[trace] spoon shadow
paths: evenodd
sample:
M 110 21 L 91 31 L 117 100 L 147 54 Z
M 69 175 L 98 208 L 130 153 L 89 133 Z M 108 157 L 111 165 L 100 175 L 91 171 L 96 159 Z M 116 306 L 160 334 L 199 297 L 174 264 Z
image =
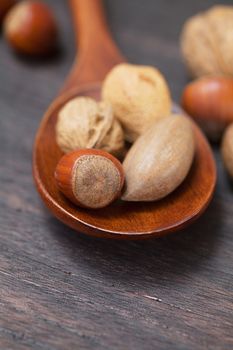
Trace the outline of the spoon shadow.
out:
M 221 225 L 221 206 L 219 201 L 215 198 L 204 215 L 195 223 L 189 228 L 170 236 L 142 241 L 118 241 L 93 238 L 80 234 L 68 228 L 52 217 L 48 218 L 48 228 L 51 234 L 58 243 L 63 246 L 71 264 L 70 269 L 74 269 L 72 273 L 76 272 L 75 267 L 82 258 L 82 263 L 87 270 L 96 276 L 100 276 L 114 285 L 118 284 L 127 288 L 144 283 L 143 287 L 155 284 L 170 284 L 172 280 L 176 283 L 185 283 L 182 276 L 195 274 L 215 253 L 218 242 L 218 236 Z

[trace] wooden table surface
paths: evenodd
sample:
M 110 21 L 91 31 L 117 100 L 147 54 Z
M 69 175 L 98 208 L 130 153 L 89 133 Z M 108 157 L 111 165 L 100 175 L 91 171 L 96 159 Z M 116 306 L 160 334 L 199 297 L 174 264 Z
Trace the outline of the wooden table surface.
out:
M 60 87 L 70 67 L 74 53 L 74 40 L 66 1 L 49 1 L 59 18 L 62 52 L 54 58 L 46 61 L 29 61 L 12 55 L 2 37 L 0 41 L 0 182 L 0 251 L 0 349 L 42 349 L 49 350 L 66 349 L 152 349 L 233 349 L 233 190 L 225 175 L 217 146 L 215 152 L 218 167 L 218 182 L 214 200 L 205 214 L 194 224 L 184 231 L 156 240 L 138 242 L 112 241 L 90 238 L 69 229 L 55 219 L 44 207 L 34 187 L 31 171 L 32 146 L 35 133 L 42 115 Z M 215 3 L 211 0 L 145 0 L 107 0 L 106 5 L 110 24 L 116 41 L 129 60 L 136 63 L 149 64 L 159 67 L 169 81 L 174 99 L 178 101 L 187 78 L 180 54 L 178 42 L 180 29 L 186 17 Z M 230 4 L 231 0 L 223 2 Z

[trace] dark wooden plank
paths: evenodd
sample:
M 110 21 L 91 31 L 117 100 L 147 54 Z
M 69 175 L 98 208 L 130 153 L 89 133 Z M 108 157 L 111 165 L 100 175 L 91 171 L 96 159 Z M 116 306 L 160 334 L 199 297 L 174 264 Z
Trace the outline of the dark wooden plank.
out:
M 1 289 L 0 294 L 0 349 L 7 349 L 133 349 L 229 349 L 233 347 L 232 326 L 233 277 L 232 240 L 233 214 L 232 189 L 225 176 L 217 147 L 215 151 L 219 175 L 217 190 L 213 203 L 201 219 L 190 228 L 173 236 L 146 242 L 116 242 L 88 238 L 71 231 L 52 217 L 44 208 L 34 188 L 31 173 L 31 154 L 34 135 L 42 114 L 55 95 L 69 68 L 74 52 L 72 31 L 66 3 L 49 1 L 57 13 L 61 27 L 63 54 L 50 61 L 40 62 L 27 62 L 12 56 L 4 41 L 0 41 L 0 160 L 0 235 L 1 239 L 0 272 Z M 107 5 L 111 26 L 120 47 L 131 61 L 157 65 L 166 75 L 170 83 L 174 98 L 178 99 L 187 79 L 177 44 L 181 25 L 187 16 L 214 3 L 210 0 L 192 2 L 160 0 L 156 1 L 124 0 L 112 1 L 108 0 Z

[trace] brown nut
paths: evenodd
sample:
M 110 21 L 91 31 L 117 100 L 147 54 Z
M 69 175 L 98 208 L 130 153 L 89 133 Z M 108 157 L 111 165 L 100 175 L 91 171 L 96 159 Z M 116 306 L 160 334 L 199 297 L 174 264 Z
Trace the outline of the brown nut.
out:
M 12 6 L 16 4 L 16 0 L 1 0 L 0 3 L 0 24 L 1 24 L 5 16 Z
M 22 54 L 33 55 L 45 55 L 51 53 L 55 48 L 57 44 L 57 25 L 53 14 L 47 5 L 39 1 L 23 1 L 11 9 L 7 15 L 4 24 L 4 32 L 7 40 L 14 50 Z
M 58 164 L 55 171 L 55 177 L 59 190 L 74 203 L 82 207 L 91 208 L 95 209 L 104 207 L 108 205 L 120 196 L 124 181 L 124 173 L 121 163 L 114 157 L 105 151 L 90 149 L 84 149 L 65 154 L 61 159 Z
M 233 121 L 233 79 L 229 77 L 212 77 L 210 76 L 201 78 L 187 85 L 183 92 L 181 103 L 186 112 L 200 125 L 212 141 L 218 141 L 226 126 Z
M 222 143 L 221 152 L 224 164 L 226 169 L 231 177 L 233 178 L 233 124 L 232 124 L 228 126 L 224 134 Z
M 192 126 L 190 121 L 186 116 L 174 114 L 155 122 L 146 132 L 137 139 L 127 154 L 123 163 L 123 167 L 125 174 L 125 186 L 122 199 L 126 201 L 152 201 L 162 199 L 173 191 L 183 182 L 189 171 L 193 160 L 195 149 L 195 141 Z

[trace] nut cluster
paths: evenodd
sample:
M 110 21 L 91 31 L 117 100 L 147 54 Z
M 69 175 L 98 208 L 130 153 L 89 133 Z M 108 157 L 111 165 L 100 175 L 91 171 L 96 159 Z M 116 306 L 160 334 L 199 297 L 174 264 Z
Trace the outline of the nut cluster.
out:
M 232 142 L 233 138 L 233 6 L 217 5 L 202 13 L 196 15 L 187 20 L 184 26 L 181 36 L 181 47 L 184 59 L 187 65 L 189 71 L 193 77 L 200 77 L 189 84 L 185 87 L 182 95 L 181 104 L 186 111 L 202 128 L 210 140 L 216 142 L 222 140 L 222 146 L 221 151 L 224 164 L 230 176 L 233 178 L 233 146 Z
M 159 71 L 151 67 L 120 64 L 110 71 L 103 83 L 102 94 L 103 101 L 97 102 L 87 97 L 78 97 L 65 104 L 58 114 L 56 129 L 56 135 L 57 143 L 61 150 L 66 153 L 62 158 L 57 166 L 55 176 L 59 189 L 73 202 L 82 207 L 95 209 L 104 207 L 119 197 L 125 201 L 151 201 L 158 200 L 168 195 L 183 182 L 190 169 L 195 151 L 195 145 L 191 123 L 185 116 L 171 114 L 171 104 L 170 93 L 165 80 Z M 124 139 L 134 142 L 121 165 L 115 157 L 123 158 L 124 152 Z

